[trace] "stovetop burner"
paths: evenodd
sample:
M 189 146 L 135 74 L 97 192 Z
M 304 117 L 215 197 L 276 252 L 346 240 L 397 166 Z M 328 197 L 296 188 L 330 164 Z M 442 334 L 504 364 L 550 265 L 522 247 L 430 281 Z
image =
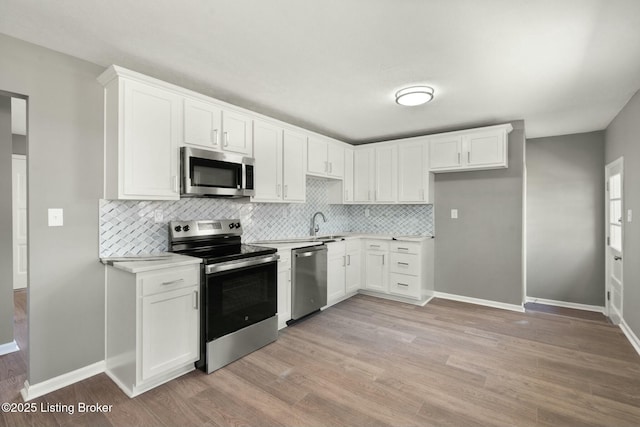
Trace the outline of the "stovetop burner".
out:
M 277 253 L 276 249 L 245 244 L 241 243 L 242 228 L 239 219 L 231 220 L 170 221 L 170 251 L 175 253 L 202 258 L 205 264 L 210 264 Z

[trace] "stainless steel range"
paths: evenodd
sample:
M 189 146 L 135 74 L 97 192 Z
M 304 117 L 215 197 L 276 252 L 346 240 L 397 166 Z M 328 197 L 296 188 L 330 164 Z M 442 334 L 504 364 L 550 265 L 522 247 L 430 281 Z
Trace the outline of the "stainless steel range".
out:
M 239 220 L 202 220 L 198 221 L 170 221 L 170 251 L 177 253 L 202 258 L 201 281 L 201 357 L 195 366 L 210 373 L 277 339 L 277 255 L 275 249 L 241 244 L 242 227 Z

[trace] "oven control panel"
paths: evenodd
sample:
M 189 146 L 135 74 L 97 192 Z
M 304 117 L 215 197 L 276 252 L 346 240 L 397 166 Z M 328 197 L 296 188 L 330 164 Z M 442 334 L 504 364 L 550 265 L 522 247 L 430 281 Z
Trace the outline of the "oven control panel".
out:
M 238 236 L 242 234 L 242 227 L 239 219 L 223 219 L 221 220 L 205 220 L 183 221 L 171 221 L 169 224 L 169 232 L 172 241 L 177 239 L 199 237 L 226 235 L 236 235 Z

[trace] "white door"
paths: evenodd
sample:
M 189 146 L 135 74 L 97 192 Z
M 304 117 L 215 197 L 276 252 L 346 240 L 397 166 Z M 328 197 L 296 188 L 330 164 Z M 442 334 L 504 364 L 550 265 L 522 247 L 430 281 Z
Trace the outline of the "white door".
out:
M 342 178 L 344 174 L 344 162 L 345 160 L 344 149 L 341 145 L 330 143 L 328 143 L 328 164 L 329 166 L 328 175 L 333 177 Z
M 353 252 L 347 253 L 347 257 L 346 262 L 347 263 L 345 276 L 346 282 L 346 292 L 349 293 L 354 292 L 361 288 L 361 255 L 360 251 Z
M 270 202 L 282 200 L 282 129 L 269 123 L 255 120 L 253 125 L 254 127 L 254 145 L 253 149 L 256 166 L 254 170 L 254 175 L 255 194 L 252 198 L 253 201 Z
M 397 198 L 397 145 L 390 145 L 376 148 L 375 153 L 375 191 L 374 200 L 378 202 L 395 202 Z
M 491 132 L 474 134 L 465 136 L 463 145 L 466 145 L 466 157 L 461 160 L 469 166 L 481 166 L 500 165 L 505 163 L 506 155 L 506 146 L 505 141 L 506 135 L 502 132 L 498 134 L 493 131 Z
M 286 130 L 285 129 L 283 139 L 283 200 L 294 202 L 304 202 L 306 198 L 306 177 L 305 168 L 307 143 L 307 139 L 305 135 Z
M 425 152 L 427 144 L 423 141 L 408 143 L 400 143 L 398 146 L 398 202 L 422 202 L 426 201 L 426 196 L 425 185 L 428 172 L 425 164 L 426 158 Z
M 429 149 L 430 169 L 432 170 L 456 168 L 461 166 L 462 144 L 462 137 L 458 135 L 452 136 L 442 136 L 431 139 L 429 143 Z
M 353 182 L 354 178 L 354 151 L 351 149 L 345 149 L 344 156 L 345 154 L 344 175 L 343 185 L 344 185 L 343 192 L 344 190 L 343 200 L 345 203 L 354 201 L 354 186 Z
M 623 279 L 623 238 L 624 222 L 623 183 L 623 159 L 621 158 L 605 166 L 606 187 L 605 206 L 607 245 L 605 250 L 606 256 L 606 306 L 609 317 L 616 324 L 620 322 L 623 314 L 623 298 L 624 294 Z
M 13 234 L 13 288 L 18 289 L 25 288 L 27 284 L 27 200 L 27 183 L 26 156 L 20 155 L 12 155 L 12 182 Z
M 346 257 L 342 251 L 342 255 L 334 255 L 328 258 L 327 267 L 327 290 L 328 294 L 327 297 L 328 305 L 336 301 L 345 295 L 345 279 Z M 341 249 L 345 249 L 343 245 Z
M 221 118 L 222 110 L 217 105 L 191 99 L 184 99 L 184 143 L 194 145 L 201 146 L 212 149 L 220 149 L 220 144 Z
M 388 258 L 386 253 L 375 251 L 367 251 L 365 257 L 365 288 L 374 291 L 386 293 L 388 292 Z
M 310 137 L 308 141 L 308 150 L 307 173 L 324 176 L 328 174 L 329 166 L 327 156 L 328 155 L 327 142 L 323 140 L 317 139 Z
M 354 200 L 357 202 L 368 202 L 373 201 L 371 191 L 373 178 L 372 174 L 373 165 L 374 149 L 362 149 L 354 151 Z
M 222 118 L 223 137 L 222 140 L 223 150 L 233 152 L 252 156 L 252 142 L 251 125 L 252 121 L 251 117 L 240 113 L 224 110 Z

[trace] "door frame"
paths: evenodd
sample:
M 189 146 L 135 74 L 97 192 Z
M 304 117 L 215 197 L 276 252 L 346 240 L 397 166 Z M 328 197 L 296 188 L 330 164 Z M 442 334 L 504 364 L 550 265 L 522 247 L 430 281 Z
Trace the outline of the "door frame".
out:
M 623 317 L 624 287 L 624 270 L 622 267 L 621 275 L 622 291 L 620 296 L 621 302 L 620 313 L 615 313 L 611 310 L 610 289 L 611 264 L 612 256 L 611 249 L 609 244 L 610 234 L 610 213 L 608 179 L 611 170 L 618 167 L 620 168 L 621 182 L 621 214 L 622 218 L 621 227 L 621 244 L 622 250 L 621 254 L 624 258 L 624 235 L 625 211 L 624 178 L 624 157 L 619 158 L 605 165 L 604 173 L 605 189 L 605 197 L 604 203 L 605 213 L 604 217 L 605 221 L 605 249 L 604 253 L 605 259 L 605 287 L 604 291 L 605 309 L 605 315 L 610 318 L 616 324 L 622 321 Z M 621 259 L 622 263 L 624 267 L 624 259 Z M 610 317 L 614 314 L 614 318 Z
M 16 224 L 15 222 L 16 196 L 13 192 L 15 189 L 13 179 L 12 181 L 12 241 L 12 247 L 14 259 L 13 268 L 13 290 L 26 289 L 28 286 L 28 267 L 27 268 L 27 272 L 25 272 L 25 286 L 17 287 L 16 289 L 16 275 L 15 268 L 16 270 L 15 259 L 16 255 L 15 250 L 15 230 Z M 15 160 L 24 160 L 25 164 L 25 178 L 27 167 L 26 169 L 27 156 L 22 154 L 12 154 L 12 178 L 13 176 L 13 169 Z M 26 198 L 28 190 L 25 189 L 25 198 Z M 28 246 L 28 235 L 26 238 Z

